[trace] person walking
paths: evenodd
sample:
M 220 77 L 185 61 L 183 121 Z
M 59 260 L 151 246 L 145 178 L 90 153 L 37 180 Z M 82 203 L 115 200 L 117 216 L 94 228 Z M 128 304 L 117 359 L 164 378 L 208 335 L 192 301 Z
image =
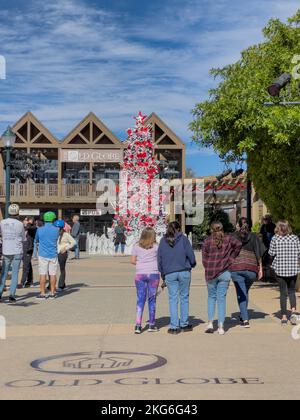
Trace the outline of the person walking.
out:
M 159 285 L 160 277 L 157 260 L 158 246 L 156 242 L 156 234 L 153 228 L 147 228 L 143 230 L 138 244 L 133 247 L 131 259 L 131 263 L 136 266 L 136 271 L 135 282 L 137 294 L 136 324 L 135 329 L 136 334 L 142 333 L 142 321 L 143 313 L 146 301 L 148 298 L 149 319 L 148 332 L 156 332 L 158 329 L 155 324 L 156 298 L 157 289 Z
M 55 213 L 51 211 L 44 213 L 44 226 L 38 228 L 35 237 L 35 243 L 38 244 L 38 251 L 39 255 L 38 259 L 38 263 L 40 279 L 40 293 L 37 297 L 37 299 L 44 300 L 48 297 L 53 300 L 56 296 L 56 285 L 57 279 L 56 277 L 58 265 L 58 248 L 59 228 L 55 227 L 53 223 L 56 218 Z M 50 295 L 46 296 L 46 283 L 48 274 L 50 278 Z
M 23 220 L 25 232 L 25 240 L 23 244 L 23 268 L 21 284 L 23 288 L 29 287 L 33 287 L 33 276 L 32 259 L 34 251 L 34 242 L 37 229 L 35 225 L 34 217 L 29 217 Z
M 80 240 L 80 225 L 81 227 L 79 220 L 80 220 L 78 215 L 74 215 L 72 219 L 73 223 L 71 231 L 71 234 L 75 241 L 75 245 L 74 249 L 75 255 L 74 259 L 79 259 L 80 257 L 79 238 Z
M 121 220 L 116 227 L 115 230 L 115 256 L 119 255 L 118 254 L 119 246 L 121 246 L 121 252 L 122 256 L 124 255 L 126 243 L 126 228 L 123 222 Z
M 195 255 L 191 245 L 187 237 L 181 233 L 181 225 L 176 221 L 169 223 L 166 234 L 162 239 L 159 245 L 158 252 L 158 268 L 167 285 L 169 298 L 170 324 L 168 331 L 171 334 L 177 334 L 181 331 L 185 332 L 192 331 L 193 327 L 189 322 L 189 295 L 191 279 L 191 271 L 196 265 Z M 180 299 L 180 322 L 178 314 L 178 305 Z
M 59 233 L 58 246 L 58 261 L 60 269 L 60 275 L 57 290 L 58 293 L 64 290 L 66 286 L 65 282 L 66 278 L 66 265 L 68 257 L 68 251 L 73 248 L 76 244 L 75 240 L 65 229 L 65 220 L 57 220 L 54 222 L 54 226 L 60 229 Z
M 291 313 L 290 321 L 292 325 L 297 325 L 296 298 L 296 286 L 297 276 L 299 272 L 300 244 L 299 238 L 293 234 L 291 226 L 287 220 L 281 220 L 276 224 L 275 235 L 272 239 L 269 250 L 269 255 L 273 258 L 272 267 L 275 272 L 277 281 L 279 285 L 280 291 L 281 321 L 282 325 L 284 326 L 288 324 L 287 300 L 289 298 L 291 309 Z
M 275 230 L 276 226 L 273 222 L 272 220 L 272 216 L 267 214 L 263 217 L 261 226 L 260 230 L 260 234 L 262 238 L 262 240 L 266 248 L 266 251 L 262 259 L 263 267 L 263 280 L 266 282 L 274 282 L 274 277 L 273 273 L 271 269 L 271 258 L 268 252 L 270 245 L 272 239 L 275 233 Z
M 11 204 L 8 209 L 9 217 L 0 222 L 0 232 L 2 239 L 2 251 L 3 257 L 1 278 L 0 291 L 0 302 L 1 300 L 9 270 L 12 269 L 9 297 L 9 303 L 16 303 L 16 291 L 18 284 L 18 279 L 20 267 L 23 256 L 23 243 L 25 239 L 25 232 L 23 223 L 18 220 L 19 210 L 19 206 L 16 204 Z
M 202 262 L 205 269 L 205 275 L 208 292 L 208 324 L 205 331 L 207 333 L 214 333 L 213 321 L 214 321 L 215 310 L 216 302 L 218 307 L 218 332 L 221 336 L 225 334 L 224 325 L 226 314 L 226 298 L 231 278 L 231 274 L 229 269 L 233 261 L 239 254 L 242 247 L 242 242 L 237 239 L 232 235 L 225 234 L 222 223 L 217 221 L 211 224 L 211 235 L 204 241 L 202 249 Z
M 236 232 L 234 236 L 240 241 L 242 242 L 242 247 L 240 252 L 233 262 L 230 267 L 231 275 L 236 291 L 240 312 L 240 318 L 241 326 L 248 328 L 250 327 L 248 310 L 249 294 L 250 289 L 256 279 L 262 279 L 263 275 L 262 258 L 266 251 L 266 249 L 263 243 L 255 233 L 251 233 L 246 218 L 243 217 L 239 219 Z

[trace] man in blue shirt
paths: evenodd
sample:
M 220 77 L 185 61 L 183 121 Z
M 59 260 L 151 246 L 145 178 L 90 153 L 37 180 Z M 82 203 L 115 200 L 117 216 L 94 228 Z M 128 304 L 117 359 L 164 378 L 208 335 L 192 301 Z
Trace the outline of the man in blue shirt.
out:
M 37 297 L 37 299 L 46 300 L 46 285 L 47 277 L 49 274 L 50 280 L 50 286 L 51 290 L 49 298 L 53 300 L 56 296 L 56 285 L 57 279 L 56 275 L 58 266 L 58 248 L 59 228 L 55 227 L 53 223 L 56 218 L 55 212 L 46 212 L 44 215 L 44 219 L 45 225 L 39 228 L 38 229 L 35 238 L 35 243 L 38 244 L 39 253 L 39 262 L 40 288 L 40 293 Z

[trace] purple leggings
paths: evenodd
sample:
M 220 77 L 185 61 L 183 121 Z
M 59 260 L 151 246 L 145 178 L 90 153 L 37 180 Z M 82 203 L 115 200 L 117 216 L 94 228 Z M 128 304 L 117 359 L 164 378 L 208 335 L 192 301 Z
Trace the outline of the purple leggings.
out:
M 136 321 L 136 325 L 141 325 L 142 323 L 143 312 L 147 297 L 148 297 L 149 321 L 149 325 L 155 325 L 156 298 L 156 294 L 160 279 L 160 274 L 137 274 L 135 278 L 135 283 L 137 291 L 137 300 Z

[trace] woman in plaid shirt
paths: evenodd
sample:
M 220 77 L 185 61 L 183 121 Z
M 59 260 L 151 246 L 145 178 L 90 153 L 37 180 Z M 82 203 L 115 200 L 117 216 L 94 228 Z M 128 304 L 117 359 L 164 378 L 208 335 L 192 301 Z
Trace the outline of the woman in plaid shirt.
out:
M 282 220 L 277 223 L 275 231 L 275 235 L 272 239 L 269 251 L 270 256 L 274 257 L 272 267 L 275 271 L 277 280 L 280 288 L 280 300 L 282 320 L 282 325 L 287 325 L 288 321 L 287 302 L 288 296 L 290 302 L 292 314 L 290 321 L 294 326 L 297 322 L 296 309 L 296 291 L 295 291 L 298 272 L 299 272 L 300 245 L 300 241 L 298 237 L 292 233 L 292 230 L 287 220 Z
M 226 313 L 226 298 L 231 278 L 231 274 L 229 268 L 235 259 L 239 254 L 242 247 L 242 242 L 237 239 L 232 235 L 225 235 L 222 223 L 218 222 L 213 222 L 211 226 L 211 236 L 205 240 L 202 249 L 202 262 L 205 269 L 205 274 L 208 291 L 208 324 L 206 329 L 206 333 L 214 333 L 213 324 L 216 302 L 218 305 L 218 333 L 221 335 L 225 335 L 224 324 Z

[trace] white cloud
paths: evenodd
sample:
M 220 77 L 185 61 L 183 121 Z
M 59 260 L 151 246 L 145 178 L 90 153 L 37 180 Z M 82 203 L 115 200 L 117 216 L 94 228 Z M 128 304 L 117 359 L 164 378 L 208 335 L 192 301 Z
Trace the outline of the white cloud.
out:
M 250 4 L 247 0 L 183 1 L 175 0 L 164 2 L 155 13 L 147 15 L 141 20 L 129 20 L 128 15 L 109 11 L 95 6 L 89 6 L 82 0 L 55 0 L 45 3 L 35 0 L 31 7 L 9 14 L 4 9 L 0 14 L 1 53 L 7 58 L 7 80 L 0 82 L 0 90 L 3 104 L 0 125 L 2 129 L 9 122 L 14 122 L 29 109 L 33 112 L 61 139 L 88 111 L 93 111 L 117 134 L 133 123 L 132 117 L 139 109 L 148 114 L 154 111 L 159 114 L 174 131 L 185 140 L 189 142 L 191 134 L 188 130 L 188 124 L 192 118 L 190 112 L 194 104 L 207 96 L 207 89 L 214 84 L 208 73 L 210 68 L 227 64 L 239 59 L 240 50 L 262 39 L 261 30 L 269 17 L 278 15 L 282 19 L 295 13 L 299 1 L 253 0 Z

